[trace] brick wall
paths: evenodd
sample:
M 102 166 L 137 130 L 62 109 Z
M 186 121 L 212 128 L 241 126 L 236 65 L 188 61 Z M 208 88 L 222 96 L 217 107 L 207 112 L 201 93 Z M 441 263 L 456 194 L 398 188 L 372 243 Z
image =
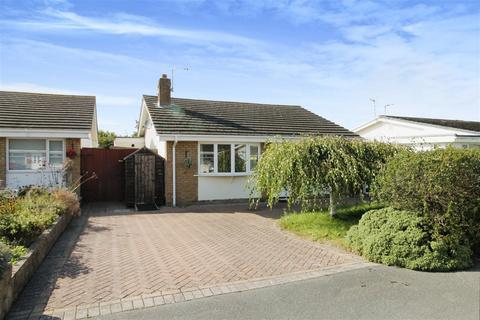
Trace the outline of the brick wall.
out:
M 196 176 L 198 172 L 197 156 L 198 146 L 198 142 L 178 142 L 176 146 L 176 200 L 177 206 L 183 206 L 194 203 L 198 201 L 198 177 Z M 166 199 L 167 205 L 171 206 L 173 202 L 173 180 L 172 176 L 173 172 L 172 159 L 173 142 L 167 142 L 167 153 L 165 171 L 165 179 Z M 191 159 L 191 166 L 187 167 L 185 164 L 186 155 Z
M 4 137 L 0 137 L 0 189 L 1 189 L 5 188 L 6 184 L 6 138 Z
M 78 138 L 67 138 L 65 147 L 67 152 L 71 149 L 73 148 L 75 151 L 77 155 L 75 158 L 73 158 L 72 166 L 67 177 L 67 185 L 71 185 L 74 183 L 78 183 L 78 181 L 80 177 L 80 159 L 81 159 L 80 155 L 81 149 L 81 140 Z M 79 189 L 76 191 L 79 192 Z

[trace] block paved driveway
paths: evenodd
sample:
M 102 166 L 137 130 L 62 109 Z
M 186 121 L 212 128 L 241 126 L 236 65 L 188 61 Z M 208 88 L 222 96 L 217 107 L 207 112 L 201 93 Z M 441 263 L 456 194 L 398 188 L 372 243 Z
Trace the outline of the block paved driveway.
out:
M 142 213 L 127 211 L 111 204 L 98 204 L 84 210 L 85 224 L 78 221 L 64 234 L 25 289 L 10 313 L 10 318 L 27 314 L 32 315 L 40 311 L 52 311 L 157 293 L 168 294 L 245 280 L 262 278 L 358 262 L 356 257 L 329 247 L 301 239 L 280 230 L 275 220 L 281 213 L 283 209 L 250 211 L 243 205 L 209 205 Z

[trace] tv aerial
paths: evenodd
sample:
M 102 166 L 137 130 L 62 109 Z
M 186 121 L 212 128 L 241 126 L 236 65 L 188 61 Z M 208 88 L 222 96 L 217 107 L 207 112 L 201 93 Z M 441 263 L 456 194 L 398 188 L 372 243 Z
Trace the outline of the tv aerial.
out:
M 172 69 L 171 70 L 171 89 L 170 89 L 172 93 L 174 90 L 174 75 L 177 70 L 176 66 L 174 65 Z M 184 71 L 188 71 L 191 69 L 188 66 L 186 67 L 184 67 L 178 70 Z

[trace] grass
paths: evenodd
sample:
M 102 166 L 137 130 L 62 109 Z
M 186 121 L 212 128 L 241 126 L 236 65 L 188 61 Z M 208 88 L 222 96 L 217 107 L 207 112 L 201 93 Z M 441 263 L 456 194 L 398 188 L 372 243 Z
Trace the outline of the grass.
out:
M 344 247 L 346 247 L 345 238 L 347 232 L 352 226 L 357 224 L 363 214 L 370 210 L 381 208 L 384 206 L 377 203 L 362 203 L 364 204 L 340 207 L 337 210 L 337 215 L 331 218 L 328 209 L 320 211 L 293 213 L 289 213 L 281 217 L 280 221 L 280 225 L 283 229 L 291 231 L 298 235 L 306 237 L 314 241 L 327 242 Z

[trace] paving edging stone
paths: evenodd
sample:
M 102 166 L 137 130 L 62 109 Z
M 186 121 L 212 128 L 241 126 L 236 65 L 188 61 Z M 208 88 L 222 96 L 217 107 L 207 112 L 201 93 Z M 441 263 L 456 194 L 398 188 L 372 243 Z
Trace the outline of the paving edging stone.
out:
M 13 303 L 42 262 L 56 241 L 63 232 L 73 217 L 71 214 L 64 214 L 59 217 L 53 225 L 42 233 L 33 243 L 29 248 L 29 252 L 19 261 L 10 268 L 10 270 L 6 270 L 2 279 L 0 282 L 0 319 L 3 319 L 7 314 Z
M 366 262 L 359 262 L 347 263 L 340 265 L 325 267 L 313 270 L 305 271 L 276 276 L 218 284 L 212 286 L 194 287 L 182 290 L 172 290 L 134 296 L 116 300 L 85 305 L 80 305 L 70 308 L 46 310 L 37 314 L 31 314 L 29 319 L 39 319 L 46 316 L 52 316 L 56 319 L 69 320 L 92 318 L 103 315 L 148 308 L 169 304 L 179 303 L 196 299 L 262 288 L 325 276 L 333 275 L 337 273 L 349 271 L 375 265 L 374 263 Z

